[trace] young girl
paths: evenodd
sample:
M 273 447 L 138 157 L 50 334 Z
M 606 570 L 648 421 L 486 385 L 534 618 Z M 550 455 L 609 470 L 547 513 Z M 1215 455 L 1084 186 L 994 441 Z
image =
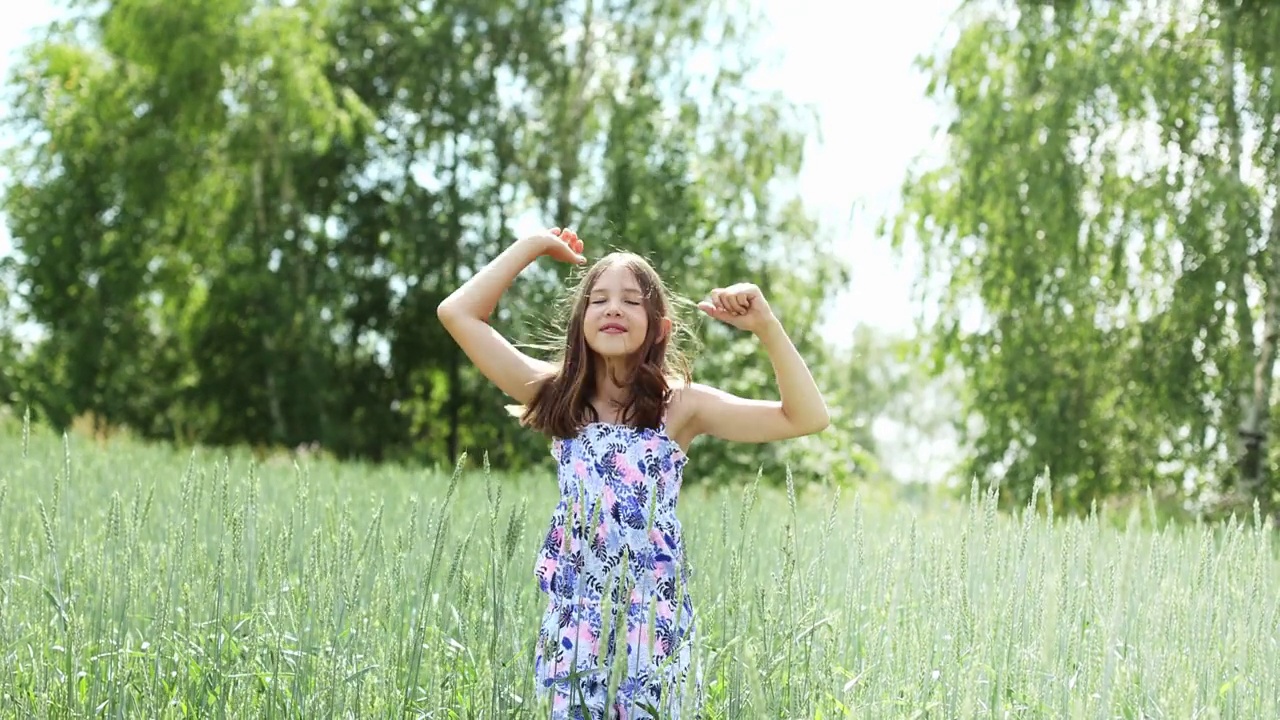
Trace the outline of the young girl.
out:
M 748 283 L 715 290 L 698 307 L 711 317 L 757 335 L 773 363 L 781 401 L 748 400 L 690 381 L 688 372 L 676 373 L 673 367 L 672 321 L 665 289 L 650 264 L 634 254 L 614 253 L 600 259 L 587 273 L 573 303 L 561 359 L 552 365 L 521 352 L 486 322 L 502 294 L 525 267 L 543 255 L 581 266 L 583 243 L 572 230 L 555 228 L 518 240 L 440 304 L 438 318 L 481 372 L 523 407 L 522 423 L 551 436 L 561 495 L 535 566 L 539 588 L 549 596 L 534 657 L 539 697 L 553 692 L 553 718 L 614 718 L 677 718 L 682 700 L 677 689 L 687 677 L 693 629 L 693 606 L 684 588 L 688 577 L 676 506 L 688 447 L 699 434 L 740 442 L 769 442 L 819 432 L 829 424 L 828 411 L 810 372 L 757 287 Z

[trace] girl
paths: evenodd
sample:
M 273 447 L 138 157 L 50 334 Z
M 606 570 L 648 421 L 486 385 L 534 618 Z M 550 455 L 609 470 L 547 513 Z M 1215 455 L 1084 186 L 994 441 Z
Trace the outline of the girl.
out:
M 583 243 L 572 230 L 553 229 L 518 240 L 440 304 L 437 316 L 482 374 L 524 407 L 521 423 L 551 436 L 561 495 L 534 570 L 540 590 L 550 596 L 535 651 L 535 677 L 540 698 L 553 692 L 553 718 L 591 717 L 644 718 L 677 718 L 681 699 L 675 690 L 687 677 L 693 628 L 693 606 L 683 588 L 688 578 L 676 506 L 687 449 L 699 434 L 740 442 L 769 442 L 819 432 L 829 424 L 828 409 L 808 369 L 756 285 L 742 284 L 715 290 L 698 307 L 711 317 L 757 335 L 773 363 L 781 401 L 748 400 L 695 382 L 673 367 L 672 323 L 666 291 L 650 264 L 632 253 L 611 253 L 589 269 L 573 301 L 561 358 L 553 364 L 524 355 L 487 323 L 500 297 L 524 268 L 541 256 L 583 265 Z M 617 650 L 625 641 L 625 659 Z

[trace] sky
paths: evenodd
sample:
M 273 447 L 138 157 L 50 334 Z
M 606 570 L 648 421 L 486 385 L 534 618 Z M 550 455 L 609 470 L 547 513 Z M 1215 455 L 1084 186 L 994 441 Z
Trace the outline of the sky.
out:
M 773 31 L 764 39 L 771 56 L 777 59 L 760 82 L 783 89 L 793 101 L 814 106 L 820 121 L 820 138 L 810 140 L 798 185 L 806 202 L 836 240 L 838 253 L 851 263 L 852 285 L 841 293 L 827 326 L 831 339 L 842 344 L 862 324 L 897 332 L 910 333 L 916 309 L 911 302 L 911 286 L 917 266 L 909 259 L 900 259 L 874 231 L 879 218 L 895 210 L 903 177 L 914 159 L 937 146 L 933 135 L 940 118 L 939 109 L 925 95 L 925 78 L 912 68 L 915 56 L 934 50 L 960 0 L 915 0 L 899 3 L 832 3 L 827 0 L 763 0 Z M 32 32 L 60 16 L 61 3 L 50 0 L 27 0 L 8 4 L 0 30 L 0 77 L 7 77 L 20 47 L 30 40 Z M 0 256 L 11 249 L 10 237 L 0 214 Z
M 910 301 L 918 263 L 900 259 L 876 233 L 877 221 L 898 209 L 901 185 L 912 162 L 923 155 L 940 151 L 935 131 L 943 116 L 940 108 L 926 96 L 926 77 L 913 68 L 916 56 L 931 53 L 945 37 L 951 15 L 958 9 L 959 0 L 917 0 L 895 3 L 834 3 L 827 0 L 765 0 L 774 25 L 770 41 L 782 57 L 771 79 L 795 101 L 814 105 L 820 117 L 820 137 L 810 141 L 799 181 L 803 199 L 835 235 L 838 253 L 850 263 L 853 283 L 841 296 L 828 324 L 834 340 L 849 337 L 856 325 L 868 325 L 896 332 L 909 333 L 918 309 Z

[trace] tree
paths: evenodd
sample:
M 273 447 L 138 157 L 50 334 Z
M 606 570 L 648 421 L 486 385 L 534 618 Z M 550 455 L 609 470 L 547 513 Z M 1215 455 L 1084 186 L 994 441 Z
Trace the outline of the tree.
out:
M 529 223 L 574 225 L 596 247 L 619 244 L 649 255 L 680 294 L 695 299 L 712 287 L 745 278 L 760 280 L 806 352 L 822 351 L 813 329 L 829 288 L 841 279 L 824 252 L 824 239 L 799 203 L 779 186 L 799 168 L 806 120 L 783 100 L 751 91 L 753 21 L 735 6 L 667 0 L 614 4 L 583 0 L 496 0 L 408 5 L 388 0 L 216 1 L 114 0 L 91 8 L 31 47 L 11 79 L 18 98 L 13 120 L 22 140 L 7 159 L 17 169 L 3 199 L 17 252 L 16 287 L 28 320 L 47 332 L 19 370 L 41 415 L 61 427 L 85 412 L 151 437 L 277 446 L 317 442 L 340 456 L 451 462 L 461 451 L 488 452 L 496 466 L 516 469 L 547 461 L 546 443 L 515 426 L 499 394 L 472 369 L 435 321 L 434 306 Z M 700 377 L 748 394 L 768 394 L 768 362 L 749 338 L 687 317 L 686 327 L 701 343 Z M 528 339 L 563 286 L 565 269 L 541 266 L 522 277 L 494 320 L 504 330 Z M 698 461 L 726 478 L 781 460 L 781 449 L 712 447 Z
M 999 5 L 974 0 L 963 4 L 957 44 L 922 64 L 932 75 L 929 92 L 953 109 L 944 163 L 912 174 L 903 185 L 904 211 L 891 222 L 892 241 L 922 243 L 929 279 L 945 279 L 936 300 L 942 310 L 933 328 L 938 364 L 962 367 L 970 388 L 969 408 L 981 418 L 968 468 L 975 474 L 997 474 L 1018 502 L 1025 501 L 1042 470 L 1051 471 L 1058 507 L 1086 508 L 1091 501 L 1152 486 L 1163 495 L 1209 500 L 1231 491 L 1270 505 L 1278 488 L 1267 445 L 1280 301 L 1280 228 L 1276 199 L 1280 170 L 1277 142 L 1280 100 L 1274 86 L 1280 12 L 1266 4 L 1176 1 L 1134 11 L 1129 4 L 1111 2 Z

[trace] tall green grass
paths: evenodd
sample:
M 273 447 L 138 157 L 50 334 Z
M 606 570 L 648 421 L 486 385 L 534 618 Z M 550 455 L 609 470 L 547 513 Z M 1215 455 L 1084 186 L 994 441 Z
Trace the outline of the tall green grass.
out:
M 184 454 L 124 441 L 101 448 L 87 441 L 16 431 L 0 437 L 0 713 L 7 717 L 342 717 L 535 718 L 549 715 L 535 700 L 531 665 L 543 599 L 535 590 L 531 565 L 557 491 L 553 472 L 506 479 L 474 466 L 442 473 L 318 462 L 253 464 L 245 455 Z M 963 508 L 937 513 L 861 504 L 855 494 L 828 488 L 781 492 L 750 482 L 728 491 L 687 488 L 681 504 L 700 628 L 697 658 L 706 682 L 706 718 L 1041 718 L 1280 718 L 1280 568 L 1270 528 L 1255 518 L 1218 527 L 1143 529 L 1137 521 L 1116 527 L 1098 517 L 1053 521 L 1051 508 L 1012 517 L 997 514 L 993 496 L 977 487 Z

